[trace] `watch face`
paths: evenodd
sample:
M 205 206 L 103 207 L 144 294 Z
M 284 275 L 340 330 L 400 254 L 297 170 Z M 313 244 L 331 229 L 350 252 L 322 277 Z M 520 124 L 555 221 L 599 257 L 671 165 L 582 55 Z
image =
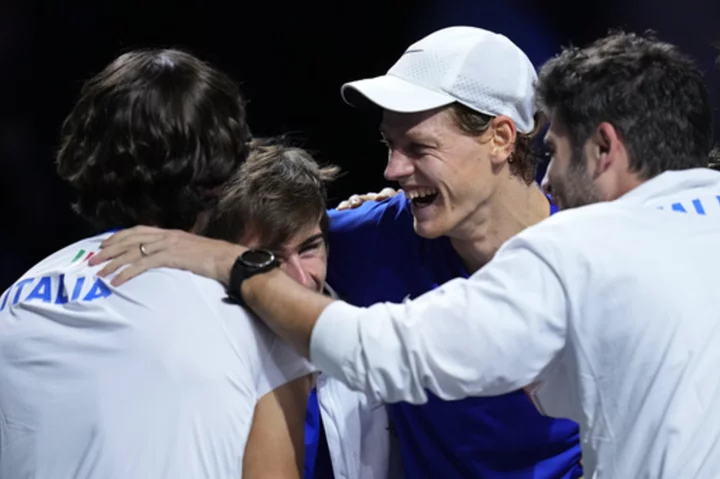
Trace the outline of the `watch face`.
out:
M 260 249 L 252 249 L 245 252 L 241 255 L 241 260 L 247 265 L 251 267 L 258 268 L 265 266 L 275 261 L 275 256 L 271 251 Z

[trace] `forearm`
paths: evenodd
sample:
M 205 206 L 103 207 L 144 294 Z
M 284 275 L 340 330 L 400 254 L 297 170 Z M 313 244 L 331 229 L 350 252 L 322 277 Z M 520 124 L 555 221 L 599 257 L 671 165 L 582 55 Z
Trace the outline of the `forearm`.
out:
M 530 249 L 516 247 L 499 254 L 493 262 L 469 279 L 456 279 L 417 299 L 403 304 L 377 304 L 369 308 L 358 308 L 310 291 L 278 270 L 256 275 L 243 282 L 242 294 L 245 301 L 272 329 L 322 370 L 353 388 L 385 402 L 405 401 L 419 403 L 427 400 L 426 388 L 445 400 L 481 395 L 499 395 L 531 384 L 564 346 L 567 314 L 564 289 L 553 270 Z
M 524 251 L 495 264 L 468 280 L 455 280 L 415 300 L 400 304 L 377 304 L 367 308 L 355 308 L 338 300 L 323 312 L 312 333 L 311 359 L 316 366 L 354 389 L 385 402 L 405 401 L 420 404 L 427 400 L 426 389 L 446 400 L 461 399 L 468 396 L 497 395 L 513 391 L 532 383 L 564 346 L 566 312 L 563 289 L 548 269 L 528 252 Z M 522 266 L 526 274 L 521 276 L 515 274 Z
M 385 402 L 404 401 L 417 404 L 427 402 L 426 388 L 445 399 L 459 399 L 478 393 L 475 389 L 479 384 L 475 366 L 467 367 L 474 362 L 467 356 L 473 349 L 465 347 L 466 341 L 457 342 L 453 334 L 443 334 L 437 326 L 447 321 L 453 323 L 453 318 L 447 318 L 444 311 L 436 309 L 421 311 L 413 305 L 377 304 L 369 308 L 356 308 L 338 300 L 323 312 L 312 334 L 311 359 L 318 368 L 346 384 L 351 389 L 361 391 L 370 397 Z M 457 374 L 463 369 L 468 371 L 470 378 Z M 456 331 L 462 335 L 468 331 Z M 448 329 L 452 330 L 454 325 L 450 324 Z
M 256 275 L 243 282 L 242 287 L 242 296 L 246 304 L 277 334 L 292 345 L 305 357 L 309 357 L 310 340 L 314 326 L 318 318 L 328 305 L 334 301 L 330 298 L 314 292 L 297 283 L 279 269 L 275 269 L 269 272 Z

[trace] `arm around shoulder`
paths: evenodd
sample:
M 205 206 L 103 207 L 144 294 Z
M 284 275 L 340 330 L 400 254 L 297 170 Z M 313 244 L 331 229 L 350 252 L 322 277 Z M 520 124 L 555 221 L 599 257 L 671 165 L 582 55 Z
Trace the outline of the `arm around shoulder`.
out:
M 341 302 L 332 303 L 321 315 L 315 325 L 311 340 L 311 358 L 322 370 L 341 380 L 351 388 L 387 402 L 406 401 L 414 403 L 427 402 L 427 389 L 446 400 L 460 399 L 471 396 L 498 395 L 519 389 L 532 383 L 565 345 L 567 306 L 564 288 L 554 269 L 529 245 L 516 240 L 500 251 L 492 262 L 468 279 L 455 279 L 415 300 L 400 304 L 377 304 L 365 309 L 355 308 Z

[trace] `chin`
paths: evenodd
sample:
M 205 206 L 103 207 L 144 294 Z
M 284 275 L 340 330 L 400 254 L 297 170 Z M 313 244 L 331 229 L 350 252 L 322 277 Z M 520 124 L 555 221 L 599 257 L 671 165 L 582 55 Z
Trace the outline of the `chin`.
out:
M 422 237 L 428 239 L 435 239 L 444 235 L 448 232 L 434 221 L 418 221 L 416 218 L 414 221 L 414 229 L 417 234 Z

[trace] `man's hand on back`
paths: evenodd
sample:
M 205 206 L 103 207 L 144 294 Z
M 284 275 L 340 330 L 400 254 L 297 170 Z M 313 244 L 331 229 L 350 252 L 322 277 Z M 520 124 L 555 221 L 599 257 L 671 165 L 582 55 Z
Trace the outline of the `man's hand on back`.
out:
M 363 195 L 358 195 L 356 194 L 351 196 L 346 200 L 342 201 L 336 208 L 338 210 L 354 209 L 368 201 L 381 201 L 399 194 L 403 190 L 396 190 L 387 186 L 378 193 L 367 193 Z
M 108 276 L 122 267 L 128 265 L 112 279 L 111 284 L 116 287 L 143 272 L 154 268 L 165 267 L 186 270 L 202 276 L 217 280 L 227 286 L 231 269 L 237 257 L 248 248 L 218 240 L 214 240 L 178 230 L 168 230 L 144 226 L 138 226 L 116 233 L 102 242 L 102 251 L 90 258 L 89 264 L 93 266 L 109 261 L 99 272 L 97 276 Z
M 90 266 L 110 261 L 98 272 L 98 276 L 106 276 L 114 273 L 126 265 L 111 281 L 112 286 L 118 286 L 148 269 L 163 267 L 186 270 L 228 285 L 232 268 L 238 256 L 248 249 L 245 247 L 180 231 L 141 226 L 137 226 L 117 233 L 103 241 L 101 251 L 89 259 Z M 277 334 L 294 346 L 300 354 L 309 358 L 310 340 L 313 328 L 322 311 L 334 300 L 311 290 L 295 281 L 277 268 L 264 274 L 255 275 L 242 283 L 242 295 L 247 307 L 251 309 Z

